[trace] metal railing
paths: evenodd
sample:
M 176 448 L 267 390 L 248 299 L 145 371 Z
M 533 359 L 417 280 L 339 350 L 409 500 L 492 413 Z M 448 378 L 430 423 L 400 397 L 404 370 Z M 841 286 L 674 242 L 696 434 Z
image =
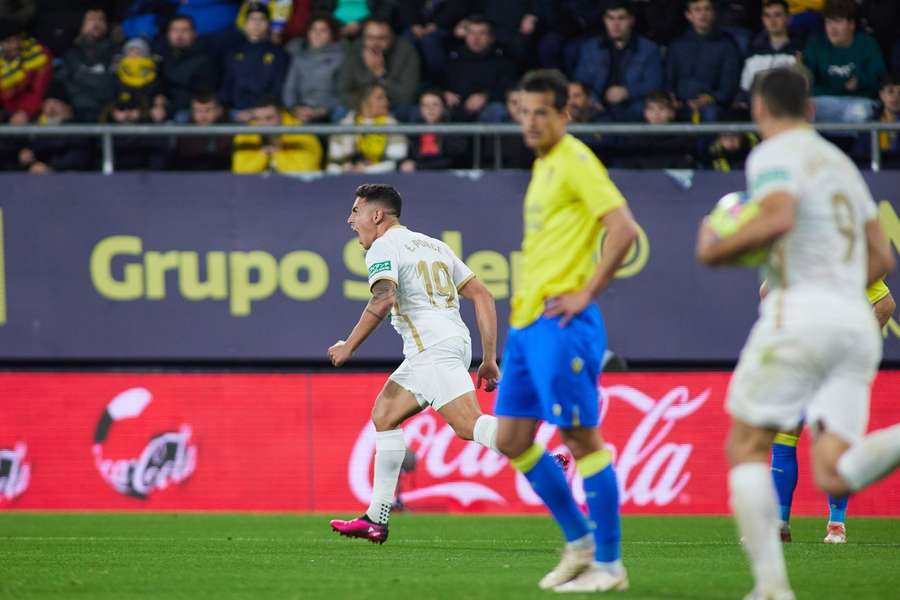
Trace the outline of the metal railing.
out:
M 322 135 L 374 133 L 412 135 L 431 133 L 446 135 L 465 135 L 473 137 L 473 169 L 480 169 L 482 160 L 481 139 L 487 136 L 493 137 L 493 156 L 495 169 L 502 166 L 501 136 L 521 135 L 520 125 L 515 124 L 414 124 L 367 126 L 322 125 L 282 126 L 225 125 L 202 126 L 165 124 L 159 125 L 122 125 L 110 124 L 42 126 L 38 125 L 16 126 L 0 126 L 0 138 L 7 136 L 66 136 L 97 137 L 101 138 L 102 172 L 106 175 L 115 171 L 113 140 L 115 136 L 146 136 L 150 137 L 183 136 L 230 136 L 255 133 L 265 135 L 303 134 Z M 757 132 L 756 127 L 751 123 L 655 124 L 570 124 L 568 131 L 575 134 L 625 135 L 649 136 L 678 134 L 699 136 L 715 134 Z M 813 124 L 817 130 L 824 133 L 868 133 L 870 137 L 871 169 L 878 172 L 881 167 L 881 151 L 878 134 L 885 131 L 900 133 L 900 123 L 887 123 L 873 122 L 861 124 L 831 123 Z

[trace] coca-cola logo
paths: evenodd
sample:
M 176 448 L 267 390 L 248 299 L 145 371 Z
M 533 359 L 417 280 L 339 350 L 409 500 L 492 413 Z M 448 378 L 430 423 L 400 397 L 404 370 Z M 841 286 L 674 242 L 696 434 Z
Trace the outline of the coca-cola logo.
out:
M 0 502 L 11 501 L 20 496 L 27 490 L 30 480 L 31 468 L 26 459 L 27 451 L 27 445 L 23 442 L 17 442 L 12 449 L 0 448 Z
M 144 388 L 130 388 L 117 395 L 106 407 L 98 422 L 94 436 L 93 453 L 96 468 L 103 479 L 115 490 L 124 495 L 144 499 L 156 490 L 163 490 L 174 484 L 179 484 L 191 476 L 196 469 L 197 449 L 192 440 L 192 427 L 185 423 L 180 424 L 177 429 L 153 434 L 136 456 L 121 458 L 111 458 L 104 456 L 104 447 L 111 434 L 113 424 L 139 417 L 153 400 L 152 394 Z
M 685 386 L 674 387 L 659 398 L 654 398 L 636 388 L 624 384 L 601 388 L 601 421 L 610 410 L 634 410 L 639 421 L 620 446 L 606 442 L 614 457 L 620 488 L 620 502 L 624 504 L 665 506 L 679 499 L 691 478 L 690 461 L 694 446 L 692 442 L 678 440 L 676 428 L 679 422 L 696 413 L 710 397 L 710 388 L 693 396 Z M 473 442 L 466 443 L 461 451 L 450 449 L 456 434 L 434 412 L 422 412 L 408 421 L 403 428 L 407 445 L 415 450 L 419 467 L 425 469 L 428 483 L 403 490 L 403 500 L 407 503 L 436 498 L 452 499 L 464 507 L 478 501 L 502 505 L 516 500 L 535 507 L 542 503 L 521 473 L 516 473 L 515 493 L 518 499 L 507 498 L 490 482 L 506 468 L 507 459 Z M 352 451 L 348 467 L 349 486 L 356 499 L 364 505 L 371 497 L 370 469 L 374 458 L 375 446 L 375 428 L 369 422 L 360 433 Z M 536 439 L 552 453 L 568 453 L 568 449 L 558 440 L 556 426 L 543 423 L 538 430 Z M 576 500 L 585 503 L 582 482 L 571 461 L 568 473 Z

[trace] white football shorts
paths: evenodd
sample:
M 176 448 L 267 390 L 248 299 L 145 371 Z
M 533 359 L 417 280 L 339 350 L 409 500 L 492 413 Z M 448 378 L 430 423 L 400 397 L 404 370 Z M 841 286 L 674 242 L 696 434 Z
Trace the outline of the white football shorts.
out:
M 753 327 L 729 386 L 726 408 L 733 417 L 750 425 L 784 431 L 793 430 L 804 418 L 813 431 L 830 431 L 849 443 L 857 441 L 866 431 L 869 415 L 870 386 L 881 358 L 882 341 L 872 314 L 858 314 L 853 318 L 833 314 L 827 319 L 810 318 L 787 325 L 776 326 L 776 319 L 763 318 Z
M 413 394 L 422 408 L 430 406 L 435 410 L 439 410 L 453 400 L 467 393 L 475 390 L 469 367 L 471 363 L 471 342 L 463 337 L 452 337 L 437 343 L 404 360 L 398 368 L 391 374 L 390 379 Z

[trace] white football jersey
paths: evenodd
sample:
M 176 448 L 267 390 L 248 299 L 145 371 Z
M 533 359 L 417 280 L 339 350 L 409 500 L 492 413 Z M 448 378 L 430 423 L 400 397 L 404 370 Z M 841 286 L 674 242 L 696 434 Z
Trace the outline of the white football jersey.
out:
M 786 191 L 796 199 L 795 227 L 772 246 L 763 274 L 771 290 L 783 292 L 785 298 L 802 299 L 808 303 L 810 298 L 815 297 L 821 302 L 860 303 L 869 311 L 865 296 L 868 263 L 865 223 L 877 217 L 877 208 L 868 188 L 856 166 L 836 147 L 810 128 L 799 128 L 787 131 L 765 141 L 755 148 L 748 159 L 746 173 L 748 190 L 752 198 L 760 199 L 774 191 Z M 794 306 L 803 306 L 803 302 L 795 302 Z
M 452 337 L 470 339 L 469 332 L 460 315 L 458 290 L 475 276 L 444 242 L 410 230 L 400 225 L 393 227 L 375 241 L 365 254 L 370 288 L 380 279 L 389 279 L 397 285 L 396 302 L 390 314 L 391 323 L 404 340 L 404 356 L 412 356 L 439 342 Z

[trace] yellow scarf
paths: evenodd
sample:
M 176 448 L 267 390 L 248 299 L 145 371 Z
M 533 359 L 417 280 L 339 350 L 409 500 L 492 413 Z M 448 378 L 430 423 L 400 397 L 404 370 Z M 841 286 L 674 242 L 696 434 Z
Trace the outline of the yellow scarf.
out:
M 368 164 L 380 163 L 386 151 L 387 143 L 387 136 L 382 134 L 364 134 L 356 136 L 356 144 L 359 152 Z M 386 124 L 388 117 L 383 116 L 367 119 L 357 114 L 354 119 L 354 123 L 358 125 L 367 124 Z
M 149 57 L 125 57 L 121 59 L 117 68 L 117 75 L 121 83 L 128 87 L 137 88 L 143 87 L 152 83 L 156 77 L 156 63 Z

